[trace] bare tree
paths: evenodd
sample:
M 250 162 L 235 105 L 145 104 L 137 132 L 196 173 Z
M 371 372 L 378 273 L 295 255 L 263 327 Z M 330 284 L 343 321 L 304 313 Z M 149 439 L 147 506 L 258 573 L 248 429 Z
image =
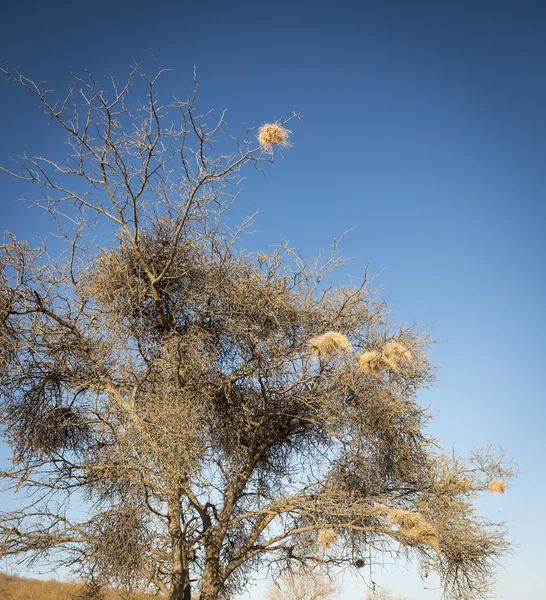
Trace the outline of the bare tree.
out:
M 339 596 L 339 583 L 319 572 L 313 572 L 299 569 L 301 570 L 295 573 L 291 572 L 284 572 L 277 581 L 271 581 L 267 588 L 265 600 L 331 600 Z
M 112 78 L 107 92 L 91 75 L 75 78 L 66 96 L 55 102 L 46 88 L 7 66 L 7 77 L 37 96 L 49 117 L 68 135 L 67 160 L 25 155 L 9 172 L 43 189 L 36 203 L 52 215 L 61 233 L 54 252 L 8 236 L 1 250 L 0 307 L 2 418 L 4 436 L 13 450 L 13 468 L 1 474 L 6 487 L 16 491 L 22 506 L 0 514 L 0 556 L 69 566 L 91 580 L 127 588 L 154 587 L 172 600 L 189 600 L 192 592 L 204 600 L 227 597 L 245 588 L 258 568 L 267 566 L 273 576 L 297 564 L 325 571 L 369 566 L 375 553 L 416 557 L 422 569 L 439 571 L 448 598 L 475 598 L 486 593 L 496 560 L 509 548 L 503 529 L 477 515 L 472 501 L 494 479 L 505 481 L 512 473 L 501 457 L 488 450 L 464 460 L 444 455 L 423 430 L 430 416 L 415 399 L 418 391 L 431 383 L 434 373 L 426 357 L 428 337 L 414 328 L 396 329 L 367 280 L 335 288 L 327 283 L 329 274 L 343 263 L 337 252 L 309 263 L 286 244 L 269 253 L 244 254 L 237 239 L 248 223 L 233 230 L 224 215 L 234 199 L 243 166 L 262 167 L 288 139 L 283 119 L 260 129 L 258 140 L 252 131 L 228 153 L 223 116 L 209 126 L 212 115 L 197 112 L 195 92 L 188 100 L 161 101 L 157 87 L 162 71 L 150 78 L 136 65 L 122 84 Z M 97 250 L 92 235 L 111 237 Z M 132 99 L 143 93 L 141 105 Z
M 374 591 L 370 592 L 367 596 L 366 600 L 408 600 L 407 598 L 399 596 L 394 596 L 389 588 L 381 588 Z

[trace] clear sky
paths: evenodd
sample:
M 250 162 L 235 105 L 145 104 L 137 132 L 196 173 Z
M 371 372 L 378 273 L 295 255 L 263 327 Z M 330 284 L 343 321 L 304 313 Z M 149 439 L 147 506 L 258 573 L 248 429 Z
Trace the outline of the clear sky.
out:
M 197 65 L 203 108 L 226 109 L 230 134 L 243 133 L 242 122 L 255 126 L 302 109 L 304 119 L 292 126 L 294 147 L 267 170 L 267 178 L 250 172 L 237 207 L 239 215 L 262 209 L 251 247 L 266 247 L 286 237 L 308 257 L 329 246 L 334 237 L 355 226 L 342 245 L 344 255 L 354 258 L 344 272 L 359 276 L 368 262 L 399 322 L 433 324 L 440 343 L 431 349 L 432 360 L 440 366 L 438 385 L 421 397 L 438 416 L 430 431 L 464 455 L 472 445 L 501 444 L 520 464 L 524 472 L 504 497 L 485 497 L 480 504 L 487 515 L 506 520 L 518 549 L 499 574 L 498 597 L 511 600 L 546 598 L 543 506 L 546 490 L 544 471 L 546 406 L 543 389 L 546 288 L 544 275 L 546 192 L 546 3 L 516 0 L 328 2 L 165 1 L 21 2 L 3 1 L 0 10 L 0 59 L 57 90 L 66 89 L 71 74 L 88 67 L 98 76 L 123 73 L 133 59 L 150 65 L 149 47 L 163 66 L 175 69 L 164 79 L 164 89 L 182 96 L 190 90 L 193 65 Z M 54 126 L 49 126 L 35 98 L 0 79 L 0 162 L 21 153 L 62 155 L 64 138 Z M 51 224 L 15 200 L 36 191 L 0 174 L 0 230 L 10 229 L 22 238 L 47 236 Z M 439 598 L 439 592 L 424 592 L 418 578 L 402 571 L 388 571 L 376 579 L 413 600 Z M 365 588 L 348 579 L 343 599 L 364 600 Z

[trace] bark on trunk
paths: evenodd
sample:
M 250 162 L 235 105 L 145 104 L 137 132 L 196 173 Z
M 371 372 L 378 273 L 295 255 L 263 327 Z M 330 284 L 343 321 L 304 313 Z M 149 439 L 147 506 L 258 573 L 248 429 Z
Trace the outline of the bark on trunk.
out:
M 169 533 L 171 538 L 172 554 L 172 589 L 168 600 L 191 600 L 191 590 L 189 580 L 189 571 L 187 562 L 187 558 L 184 551 L 184 542 L 180 525 L 180 510 L 179 499 L 175 498 L 173 501 L 169 502 L 168 515 L 169 513 Z
M 218 599 L 221 587 L 219 584 L 218 576 L 219 564 L 216 549 L 213 550 L 209 547 L 209 551 L 212 556 L 209 556 L 205 564 L 201 589 L 200 600 L 216 600 Z
M 191 600 L 191 590 L 188 582 L 184 580 L 184 577 L 179 577 L 177 573 L 176 575 L 173 574 L 172 586 L 173 585 L 169 600 Z
M 207 589 L 209 590 L 203 590 L 200 596 L 200 600 L 218 600 L 219 596 L 219 590 L 211 589 Z

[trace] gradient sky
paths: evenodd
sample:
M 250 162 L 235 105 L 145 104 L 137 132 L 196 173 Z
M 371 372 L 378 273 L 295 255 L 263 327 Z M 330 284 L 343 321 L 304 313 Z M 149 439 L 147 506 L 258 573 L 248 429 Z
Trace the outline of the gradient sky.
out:
M 433 361 L 440 366 L 437 386 L 421 396 L 438 416 L 429 431 L 464 455 L 474 445 L 499 444 L 520 463 L 523 473 L 504 497 L 485 497 L 479 504 L 487 515 L 508 521 L 511 538 L 520 546 L 499 573 L 497 598 L 512 600 L 545 598 L 543 544 L 546 531 L 542 516 L 546 485 L 544 474 L 546 408 L 543 389 L 546 288 L 544 279 L 546 191 L 546 4 L 542 2 L 466 1 L 299 2 L 123 1 L 14 3 L 5 0 L 0 7 L 0 58 L 58 91 L 65 90 L 72 73 L 89 67 L 96 76 L 123 74 L 134 59 L 151 66 L 150 47 L 162 66 L 175 69 L 163 80 L 163 90 L 183 96 L 190 90 L 194 63 L 201 86 L 201 108 L 226 109 L 230 134 L 243 134 L 243 122 L 256 126 L 300 110 L 304 118 L 292 126 L 294 147 L 267 169 L 267 178 L 250 171 L 235 212 L 241 215 L 263 209 L 248 247 L 264 248 L 286 237 L 308 257 L 328 248 L 334 237 L 354 227 L 342 245 L 343 254 L 354 259 L 342 272 L 359 276 L 368 263 L 399 323 L 433 324 L 439 343 L 430 350 Z M 35 98 L 0 78 L 0 163 L 23 153 L 62 156 L 64 136 L 49 124 Z M 38 191 L 0 174 L 0 230 L 10 229 L 22 238 L 47 236 L 52 224 L 17 200 Z M 413 600 L 439 598 L 439 591 L 424 591 L 416 573 L 389 569 L 375 579 Z M 366 587 L 346 577 L 344 599 L 364 600 Z M 261 598 L 260 586 L 250 596 Z

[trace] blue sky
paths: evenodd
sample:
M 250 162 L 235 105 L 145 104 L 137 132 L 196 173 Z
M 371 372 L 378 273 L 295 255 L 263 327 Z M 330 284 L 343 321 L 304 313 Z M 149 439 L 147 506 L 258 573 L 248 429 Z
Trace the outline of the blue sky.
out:
M 190 90 L 193 65 L 197 66 L 203 108 L 227 109 L 228 132 L 241 135 L 244 122 L 254 126 L 302 110 L 303 119 L 292 126 L 294 147 L 267 170 L 267 178 L 250 171 L 235 212 L 242 215 L 261 208 L 256 235 L 248 241 L 249 247 L 266 247 L 286 237 L 307 257 L 328 248 L 333 238 L 354 227 L 341 248 L 352 261 L 342 272 L 359 276 L 368 263 L 399 323 L 433 324 L 439 343 L 430 350 L 433 361 L 440 366 L 437 386 L 421 397 L 438 415 L 430 431 L 463 454 L 473 445 L 500 443 L 525 471 L 505 496 L 482 499 L 484 513 L 507 521 L 519 548 L 500 572 L 497 597 L 509 600 L 546 597 L 542 581 L 544 524 L 540 517 L 546 485 L 543 473 L 545 408 L 541 376 L 543 372 L 546 292 L 544 273 L 546 193 L 546 5 L 540 2 L 467 1 L 299 2 L 124 2 L 64 3 L 52 2 L 3 3 L 0 9 L 0 58 L 57 90 L 65 90 L 71 75 L 88 67 L 98 76 L 123 73 L 134 59 L 151 66 L 149 47 L 163 66 L 175 69 L 164 78 L 164 91 L 184 95 Z M 0 162 L 24 152 L 62 156 L 64 137 L 54 126 L 49 126 L 35 98 L 0 79 Z M 32 196 L 35 190 L 0 174 L 0 228 L 14 231 L 22 238 L 47 236 L 52 226 L 15 199 Z M 418 579 L 406 572 L 383 573 L 378 579 L 413 600 L 440 597 L 438 592 L 424 592 Z M 347 580 L 345 599 L 363 600 L 366 591 Z

